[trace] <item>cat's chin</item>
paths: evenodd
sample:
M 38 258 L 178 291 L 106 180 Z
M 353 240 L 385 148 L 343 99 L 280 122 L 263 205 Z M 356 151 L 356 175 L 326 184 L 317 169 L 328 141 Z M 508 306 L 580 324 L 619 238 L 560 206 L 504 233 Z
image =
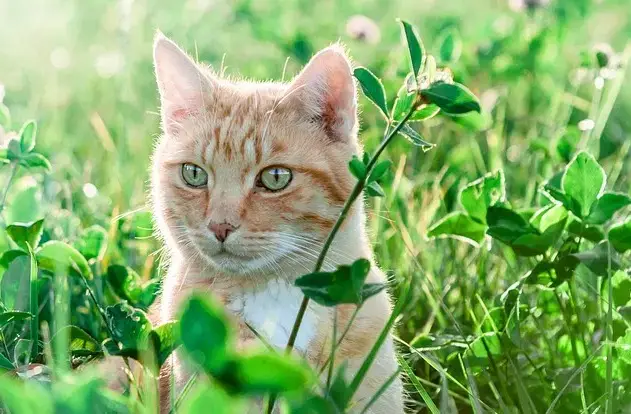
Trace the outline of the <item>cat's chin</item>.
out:
M 227 273 L 235 275 L 242 275 L 255 273 L 263 271 L 267 266 L 269 262 L 258 258 L 253 258 L 236 255 L 225 251 L 216 254 L 209 257 L 211 264 L 215 269 L 224 273 Z

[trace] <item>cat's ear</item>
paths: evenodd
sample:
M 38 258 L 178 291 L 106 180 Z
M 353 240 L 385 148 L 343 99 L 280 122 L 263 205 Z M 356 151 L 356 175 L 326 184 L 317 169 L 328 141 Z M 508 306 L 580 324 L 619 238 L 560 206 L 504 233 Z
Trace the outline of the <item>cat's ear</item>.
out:
M 300 110 L 311 120 L 319 124 L 332 141 L 346 141 L 354 139 L 357 122 L 357 109 L 356 86 L 353 78 L 351 65 L 342 46 L 338 45 L 333 45 L 318 52 L 292 82 L 286 94 L 285 99 L 299 106 Z
M 155 38 L 153 54 L 156 78 L 160 94 L 162 123 L 164 132 L 168 134 L 176 133 L 183 120 L 192 115 L 204 110 L 205 103 L 210 97 L 213 87 L 213 81 L 208 75 L 204 74 L 193 60 L 171 40 L 165 37 L 162 33 L 158 32 Z

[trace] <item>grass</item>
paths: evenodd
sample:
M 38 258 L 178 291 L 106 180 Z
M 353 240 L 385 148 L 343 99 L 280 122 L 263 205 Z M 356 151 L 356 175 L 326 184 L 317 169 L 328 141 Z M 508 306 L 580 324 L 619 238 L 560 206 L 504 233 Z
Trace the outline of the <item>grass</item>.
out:
M 365 66 L 383 80 L 390 107 L 408 70 L 407 52 L 395 20 L 398 16 L 417 26 L 428 51 L 481 99 L 483 117 L 436 118 L 418 125 L 418 133 L 436 147 L 426 152 L 397 136 L 380 157 L 394 162 L 383 183 L 386 197 L 369 199 L 369 227 L 378 263 L 392 277 L 391 293 L 398 298 L 409 279 L 416 282 L 397 322 L 397 337 L 409 383 L 410 412 L 626 412 L 631 406 L 631 311 L 631 279 L 625 269 L 629 268 L 629 253 L 607 248 L 604 274 L 583 260 L 562 284 L 542 280 L 552 273 L 540 273 L 538 283 L 525 283 L 538 264 L 564 258 L 563 241 L 576 240 L 575 252 L 594 251 L 594 232 L 606 232 L 628 219 L 629 207 L 621 208 L 611 220 L 571 233 L 571 212 L 559 240 L 543 253 L 526 257 L 492 233 L 479 238 L 428 237 L 429 229 L 450 213 L 463 212 L 458 196 L 465 184 L 502 169 L 510 208 L 526 218 L 547 202 L 540 188 L 568 165 L 581 149 L 593 155 L 609 177 L 605 189 L 629 195 L 631 188 L 629 154 L 631 91 L 624 69 L 631 56 L 631 20 L 624 0 L 554 0 L 546 7 L 514 12 L 501 0 L 432 2 L 370 0 L 341 2 L 274 1 L 126 1 L 30 0 L 15 2 L 0 0 L 0 82 L 5 88 L 4 104 L 11 110 L 13 130 L 32 117 L 38 121 L 37 151 L 50 159 L 52 173 L 0 165 L 1 254 L 16 247 L 4 230 L 8 224 L 46 219 L 40 244 L 57 239 L 74 246 L 87 258 L 89 295 L 81 279 L 52 277 L 56 271 L 40 267 L 40 278 L 26 297 L 39 299 L 21 304 L 15 284 L 17 270 L 0 267 L 0 302 L 9 310 L 17 309 L 39 315 L 21 324 L 17 316 L 1 328 L 0 368 L 4 358 L 13 366 L 19 342 L 40 330 L 39 354 L 33 361 L 49 363 L 61 383 L 84 387 L 77 393 L 91 402 L 101 399 L 90 392 L 92 381 L 66 375 L 69 367 L 99 355 L 100 343 L 110 335 L 104 327 L 105 308 L 125 299 L 138 308 L 146 308 L 160 275 L 158 244 L 153 238 L 150 213 L 145 206 L 149 159 L 158 128 L 157 97 L 151 64 L 151 41 L 157 27 L 226 75 L 276 80 L 296 73 L 313 52 L 339 39 L 346 44 L 357 65 Z M 362 96 L 362 142 L 374 154 L 386 125 L 378 111 Z M 380 41 L 374 44 L 350 35 L 345 25 L 353 14 L 367 15 L 380 26 Z M 595 44 L 610 42 L 619 62 L 597 70 Z M 95 343 L 78 347 L 58 332 L 69 324 L 80 327 Z M 128 266 L 123 280 L 133 280 L 138 289 L 116 284 L 111 265 Z M 207 391 L 202 397 L 193 386 L 190 393 L 201 401 L 225 401 L 221 391 Z M 135 412 L 154 404 L 148 399 L 121 402 Z M 21 392 L 20 384 L 1 379 L 0 388 Z M 78 401 L 60 399 L 57 405 L 79 407 Z M 455 48 L 445 46 L 446 37 L 453 36 Z M 76 263 L 57 271 L 71 274 Z M 11 399 L 0 392 L 0 398 L 8 404 Z M 76 354 L 68 361 L 67 347 Z

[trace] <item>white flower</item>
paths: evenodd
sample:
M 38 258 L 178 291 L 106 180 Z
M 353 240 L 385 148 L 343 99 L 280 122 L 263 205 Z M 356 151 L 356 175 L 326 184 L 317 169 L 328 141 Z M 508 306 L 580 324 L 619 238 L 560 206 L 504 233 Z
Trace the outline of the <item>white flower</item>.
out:
M 371 44 L 375 44 L 380 41 L 381 35 L 379 27 L 373 20 L 366 16 L 362 15 L 354 15 L 349 18 L 346 25 L 346 32 L 351 38 Z

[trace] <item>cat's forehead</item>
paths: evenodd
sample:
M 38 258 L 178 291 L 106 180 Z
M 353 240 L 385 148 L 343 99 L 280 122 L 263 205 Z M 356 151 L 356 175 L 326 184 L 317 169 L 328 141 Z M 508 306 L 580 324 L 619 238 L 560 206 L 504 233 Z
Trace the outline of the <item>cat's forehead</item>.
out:
M 290 152 L 295 143 L 293 137 L 305 133 L 304 126 L 294 115 L 292 109 L 283 104 L 283 98 L 287 85 L 267 83 L 259 84 L 223 82 L 209 94 L 204 111 L 195 115 L 185 124 L 177 146 L 195 154 L 204 165 L 235 166 L 246 168 L 276 158 Z

